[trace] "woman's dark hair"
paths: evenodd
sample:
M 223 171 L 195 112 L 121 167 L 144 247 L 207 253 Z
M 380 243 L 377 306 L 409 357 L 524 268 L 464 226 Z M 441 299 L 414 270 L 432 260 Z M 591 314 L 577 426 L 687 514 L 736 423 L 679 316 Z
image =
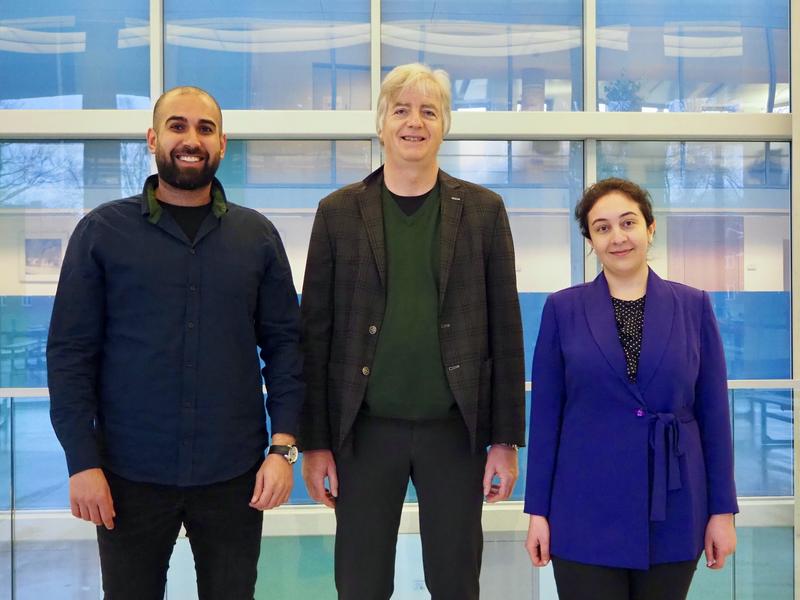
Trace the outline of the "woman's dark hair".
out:
M 575 217 L 578 222 L 582 234 L 585 238 L 590 239 L 588 216 L 589 212 L 600 198 L 612 192 L 620 192 L 636 203 L 640 209 L 648 228 L 654 221 L 653 210 L 649 193 L 638 185 L 628 180 L 620 178 L 608 178 L 597 182 L 585 190 L 575 209 Z

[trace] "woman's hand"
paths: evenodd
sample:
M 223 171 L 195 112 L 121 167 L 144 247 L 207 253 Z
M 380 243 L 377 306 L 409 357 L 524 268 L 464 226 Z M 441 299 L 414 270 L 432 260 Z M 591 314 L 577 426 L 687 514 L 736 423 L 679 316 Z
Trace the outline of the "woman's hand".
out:
M 726 558 L 735 551 L 736 543 L 736 534 L 734 526 L 733 513 L 711 515 L 707 524 L 705 535 L 705 551 L 707 562 L 707 567 L 713 569 L 719 569 L 723 568 Z
M 545 517 L 537 515 L 531 515 L 527 537 L 525 545 L 534 566 L 539 567 L 546 566 L 550 560 L 550 540 L 549 523 Z

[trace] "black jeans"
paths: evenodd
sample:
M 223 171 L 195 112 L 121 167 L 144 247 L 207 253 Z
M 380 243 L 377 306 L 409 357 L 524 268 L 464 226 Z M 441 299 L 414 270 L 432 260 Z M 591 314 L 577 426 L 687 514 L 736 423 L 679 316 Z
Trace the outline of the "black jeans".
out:
M 647 570 L 606 567 L 570 561 L 553 557 L 553 569 L 560 600 L 685 600 L 697 565 L 697 560 L 666 563 L 653 565 Z
M 194 556 L 199 596 L 200 600 L 252 600 L 254 595 L 263 519 L 262 513 L 248 506 L 253 490 L 257 466 L 243 475 L 228 481 L 204 486 L 180 487 L 133 482 L 106 471 L 116 512 L 115 529 L 108 531 L 101 525 L 97 531 L 105 600 L 163 600 L 169 560 L 181 526 L 185 526 Z
M 483 475 L 486 461 L 486 452 L 472 452 L 466 427 L 461 419 L 417 421 L 360 416 L 354 427 L 352 445 L 336 455 L 339 490 L 336 506 L 337 528 L 335 544 L 335 580 L 340 600 L 386 600 L 392 596 L 397 536 L 405 494 L 410 477 L 417 491 L 425 582 L 433 600 L 478 600 L 483 541 L 481 524 Z

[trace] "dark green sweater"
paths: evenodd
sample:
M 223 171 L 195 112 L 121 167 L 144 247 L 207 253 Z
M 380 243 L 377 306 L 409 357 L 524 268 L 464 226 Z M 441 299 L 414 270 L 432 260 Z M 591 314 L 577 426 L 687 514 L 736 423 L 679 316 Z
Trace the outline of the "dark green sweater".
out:
M 429 194 L 420 208 L 410 216 L 404 213 L 385 186 L 382 191 L 382 203 L 387 263 L 387 289 L 386 308 L 366 395 L 366 412 L 374 416 L 410 419 L 433 419 L 450 417 L 456 409 L 443 367 L 438 334 L 440 211 L 438 184 Z

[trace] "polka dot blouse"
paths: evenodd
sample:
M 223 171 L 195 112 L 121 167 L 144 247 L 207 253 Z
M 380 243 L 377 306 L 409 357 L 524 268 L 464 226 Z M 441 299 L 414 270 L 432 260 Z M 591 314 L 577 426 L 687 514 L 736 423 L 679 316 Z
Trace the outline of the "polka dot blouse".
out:
M 626 359 L 628 377 L 631 382 L 635 382 L 638 369 L 639 356 L 641 351 L 644 319 L 645 296 L 635 300 L 622 300 L 612 297 L 612 301 L 618 333 Z

